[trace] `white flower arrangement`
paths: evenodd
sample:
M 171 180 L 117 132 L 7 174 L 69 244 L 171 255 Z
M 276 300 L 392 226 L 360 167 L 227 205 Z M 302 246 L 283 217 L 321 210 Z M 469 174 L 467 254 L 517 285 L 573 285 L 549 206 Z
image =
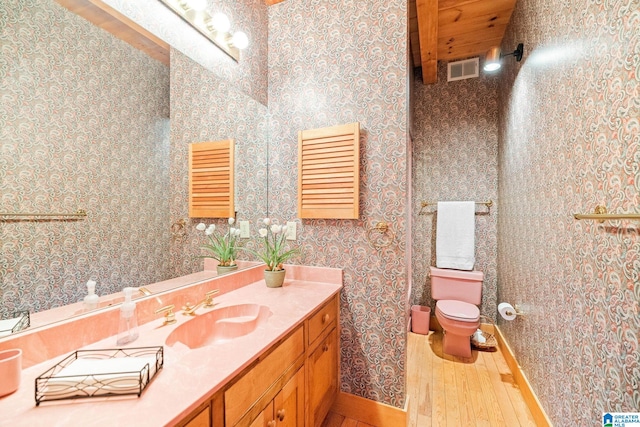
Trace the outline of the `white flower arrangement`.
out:
M 266 270 L 271 271 L 283 270 L 283 264 L 291 258 L 299 253 L 299 249 L 295 248 L 290 249 L 286 249 L 287 244 L 286 237 L 287 226 L 278 224 L 277 221 L 265 217 L 262 222 L 264 226 L 258 230 L 259 236 L 264 239 L 264 249 L 261 251 L 255 251 L 251 249 L 241 248 L 243 250 L 253 254 L 263 261 L 267 266 Z
M 210 243 L 200 246 L 211 253 L 202 257 L 217 259 L 219 266 L 232 266 L 236 265 L 237 244 L 237 240 L 240 235 L 240 229 L 232 227 L 236 220 L 233 217 L 228 219 L 229 228 L 227 232 L 221 236 L 215 236 L 216 227 L 214 223 L 208 226 L 203 223 L 196 224 L 196 230 L 201 231 L 208 237 Z

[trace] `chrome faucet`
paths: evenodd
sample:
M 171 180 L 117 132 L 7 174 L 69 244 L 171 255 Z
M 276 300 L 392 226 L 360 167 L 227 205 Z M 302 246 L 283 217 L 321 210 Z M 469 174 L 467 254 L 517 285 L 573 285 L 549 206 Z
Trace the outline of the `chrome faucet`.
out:
M 214 290 L 210 291 L 205 294 L 205 298 L 194 306 L 193 306 L 188 302 L 182 307 L 184 315 L 196 316 L 196 310 L 201 307 L 210 308 L 214 306 L 213 300 L 213 296 L 219 292 L 219 288 Z

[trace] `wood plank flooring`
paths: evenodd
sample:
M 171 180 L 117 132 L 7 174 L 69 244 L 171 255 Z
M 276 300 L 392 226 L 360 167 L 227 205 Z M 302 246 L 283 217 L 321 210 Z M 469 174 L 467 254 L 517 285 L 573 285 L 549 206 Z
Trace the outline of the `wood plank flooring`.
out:
M 473 426 L 488 427 L 536 427 L 535 422 L 526 404 L 500 351 L 492 352 L 474 351 L 471 358 L 461 358 L 444 354 L 442 350 L 442 332 L 430 332 L 428 336 L 408 333 L 407 390 L 410 400 L 408 427 L 429 427 L 434 426 L 469 427 Z M 374 426 L 353 420 L 334 413 L 329 413 L 322 427 L 401 427 L 399 426 Z

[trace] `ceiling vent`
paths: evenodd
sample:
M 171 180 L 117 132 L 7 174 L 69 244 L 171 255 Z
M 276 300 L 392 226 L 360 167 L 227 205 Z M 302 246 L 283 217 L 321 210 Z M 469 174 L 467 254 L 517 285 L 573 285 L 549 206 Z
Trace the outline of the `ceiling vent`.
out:
M 447 81 L 453 81 L 479 77 L 479 58 L 475 58 L 453 62 L 448 62 L 448 77 Z

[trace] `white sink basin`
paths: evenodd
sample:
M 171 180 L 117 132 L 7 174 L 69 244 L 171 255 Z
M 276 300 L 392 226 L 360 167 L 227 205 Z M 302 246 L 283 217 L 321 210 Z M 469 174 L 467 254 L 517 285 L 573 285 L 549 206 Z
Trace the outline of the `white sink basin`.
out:
M 165 342 L 169 346 L 173 346 L 176 342 L 180 342 L 192 349 L 231 340 L 249 334 L 268 319 L 271 313 L 268 307 L 257 304 L 240 304 L 216 309 L 196 317 L 177 327 L 167 338 Z

